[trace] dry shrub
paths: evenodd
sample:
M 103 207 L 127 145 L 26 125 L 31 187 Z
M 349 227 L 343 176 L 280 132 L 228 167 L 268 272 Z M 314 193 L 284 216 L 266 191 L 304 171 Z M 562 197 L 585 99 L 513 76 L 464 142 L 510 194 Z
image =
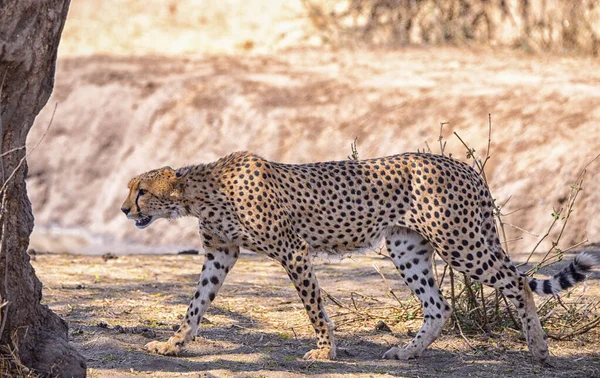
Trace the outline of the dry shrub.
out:
M 453 312 L 453 320 L 452 325 L 471 347 L 466 335 L 488 334 L 489 335 L 501 333 L 508 327 L 521 331 L 521 325 L 508 301 L 499 291 L 472 280 L 465 274 L 455 272 L 449 265 L 445 264 L 442 273 L 437 275 L 438 284 L 445 296 L 450 299 Z M 600 325 L 600 301 L 588 298 L 585 294 L 575 295 L 576 288 L 563 293 L 563 297 L 547 297 L 540 302 L 537 308 L 541 322 L 551 338 L 563 340 L 585 333 Z M 541 269 L 562 261 L 564 254 L 587 243 L 587 239 L 573 245 L 562 246 L 561 239 L 567 226 L 579 194 L 582 190 L 587 169 L 600 155 L 598 155 L 581 170 L 574 183 L 568 186 L 568 199 L 561 208 L 554 209 L 547 230 L 532 249 L 522 266 L 529 263 L 534 255 L 539 256 L 539 261 L 525 273 L 532 275 Z M 344 319 L 342 324 L 368 319 L 385 319 L 393 322 L 411 320 L 423 316 L 419 302 L 413 296 L 407 301 L 400 300 L 390 287 L 388 293 L 396 300 L 397 305 L 391 313 L 384 314 L 376 311 L 370 312 L 366 306 L 360 310 L 352 298 L 353 308 L 340 304 L 338 300 L 325 293 L 337 305 L 351 311 L 354 315 L 350 320 Z M 477 151 L 469 146 L 458 134 L 454 133 L 465 147 L 466 157 L 487 183 L 485 168 L 490 158 L 492 128 L 491 115 L 488 116 L 488 145 L 484 156 L 478 156 Z M 509 247 L 511 240 L 506 239 L 504 216 L 502 209 L 506 204 L 494 203 L 494 211 L 498 231 L 506 253 L 510 255 Z M 441 123 L 438 140 L 440 153 L 444 156 L 446 144 L 442 135 L 443 127 L 448 123 Z M 556 235 L 551 242 L 549 250 L 539 251 L 538 246 L 552 234 Z M 358 160 L 357 139 L 351 145 L 351 155 L 347 157 L 352 160 Z M 422 153 L 433 153 L 428 143 Z M 383 257 L 388 257 L 380 250 L 375 252 Z M 385 282 L 386 280 L 382 273 L 374 266 Z
M 600 3 L 595 0 L 541 0 L 537 1 L 523 0 L 303 0 L 309 19 L 325 42 L 338 45 L 350 45 L 359 44 L 393 46 L 412 44 L 485 44 L 518 47 L 531 51 L 548 51 L 576 53 L 597 55 L 599 46 L 600 20 Z
M 448 267 L 450 274 L 450 294 L 454 313 L 455 327 L 460 331 L 464 330 L 476 332 L 500 332 L 506 327 L 520 329 L 520 324 L 516 320 L 506 298 L 497 290 L 486 288 L 478 282 L 472 281 L 464 273 L 458 282 L 454 282 L 452 268 Z M 566 301 L 557 296 L 544 299 L 538 306 L 541 324 L 549 331 L 549 338 L 564 339 L 587 332 L 600 324 L 600 302 L 582 296 L 572 296 L 573 289 L 563 295 Z M 541 269 L 562 261 L 564 254 L 587 243 L 587 239 L 573 245 L 562 246 L 561 239 L 567 226 L 579 194 L 583 189 L 584 180 L 587 169 L 600 155 L 598 155 L 580 171 L 574 182 L 568 186 L 568 199 L 562 207 L 553 210 L 547 230 L 530 252 L 526 260 L 521 266 L 529 263 L 535 254 L 541 257 L 540 261 L 527 271 L 527 275 L 532 275 Z M 480 157 L 458 134 L 454 133 L 466 149 L 466 158 L 472 160 L 474 168 L 481 174 L 486 183 L 485 167 L 490 157 L 492 125 L 490 115 L 488 119 L 488 145 L 484 156 Z M 505 252 L 510 255 L 510 240 L 506 240 L 505 225 L 502 210 L 506 203 L 502 205 L 495 203 L 494 214 Z M 548 250 L 539 252 L 538 247 L 550 234 L 555 234 Z M 440 129 L 440 146 L 443 154 L 442 130 Z M 442 277 L 440 288 L 444 284 Z M 558 233 L 551 233 L 556 229 Z

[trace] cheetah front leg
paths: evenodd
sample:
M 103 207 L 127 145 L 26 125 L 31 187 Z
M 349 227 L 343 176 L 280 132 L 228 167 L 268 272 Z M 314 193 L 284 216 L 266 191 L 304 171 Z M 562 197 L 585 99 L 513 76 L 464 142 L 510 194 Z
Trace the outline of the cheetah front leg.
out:
M 302 242 L 300 246 L 291 252 L 275 257 L 285 269 L 296 288 L 314 328 L 317 336 L 317 348 L 306 353 L 303 358 L 308 360 L 323 359 L 335 359 L 336 355 L 335 344 L 333 334 L 334 324 L 327 315 L 324 306 L 320 293 L 319 285 L 309 256 L 307 243 Z
M 148 343 L 145 347 L 148 351 L 165 355 L 177 355 L 181 350 L 185 343 L 192 339 L 196 334 L 203 315 L 208 308 L 210 304 L 215 298 L 219 289 L 224 281 L 226 276 L 237 260 L 239 255 L 239 247 L 235 246 L 225 246 L 215 247 L 207 246 L 205 242 L 205 258 L 198 286 L 192 299 L 184 319 L 179 328 L 171 338 L 166 342 L 155 341 Z

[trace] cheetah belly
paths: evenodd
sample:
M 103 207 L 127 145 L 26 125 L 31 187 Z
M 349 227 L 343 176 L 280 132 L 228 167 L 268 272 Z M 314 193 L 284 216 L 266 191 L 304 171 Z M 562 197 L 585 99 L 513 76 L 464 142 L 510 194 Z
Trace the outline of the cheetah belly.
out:
M 399 222 L 386 216 L 388 214 L 379 209 L 373 208 L 371 213 L 377 216 L 362 215 L 360 216 L 350 216 L 351 211 L 345 214 L 334 217 L 330 215 L 323 216 L 319 214 L 305 215 L 300 219 L 295 219 L 295 231 L 302 238 L 315 250 L 333 252 L 353 252 L 376 247 L 380 244 L 388 229 L 393 226 L 404 224 L 403 219 Z

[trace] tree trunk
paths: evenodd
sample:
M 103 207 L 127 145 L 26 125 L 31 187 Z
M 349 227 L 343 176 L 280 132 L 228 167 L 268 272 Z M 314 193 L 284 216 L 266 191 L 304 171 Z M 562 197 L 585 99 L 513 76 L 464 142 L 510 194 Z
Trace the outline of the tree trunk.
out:
M 84 377 L 86 373 L 85 359 L 68 343 L 68 325 L 46 306 L 40 304 L 42 286 L 30 264 L 27 249 L 33 225 L 31 205 L 27 195 L 25 181 L 27 170 L 25 158 L 26 150 L 18 148 L 25 146 L 26 138 L 35 118 L 48 99 L 53 89 L 57 49 L 69 6 L 69 0 L 0 0 L 0 81 L 1 85 L 0 106 L 0 200 L 5 189 L 5 204 L 0 225 L 0 295 L 7 303 L 1 311 L 4 327 L 0 322 L 0 346 L 12 348 L 23 364 L 42 376 Z

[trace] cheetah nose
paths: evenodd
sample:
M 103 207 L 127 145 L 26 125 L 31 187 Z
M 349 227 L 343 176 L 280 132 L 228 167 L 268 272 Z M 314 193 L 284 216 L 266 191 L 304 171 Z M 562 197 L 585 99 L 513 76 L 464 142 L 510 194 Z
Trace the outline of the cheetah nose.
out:
M 129 211 L 130 213 L 130 208 L 125 207 L 121 207 L 121 211 L 126 215 L 128 215 Z

